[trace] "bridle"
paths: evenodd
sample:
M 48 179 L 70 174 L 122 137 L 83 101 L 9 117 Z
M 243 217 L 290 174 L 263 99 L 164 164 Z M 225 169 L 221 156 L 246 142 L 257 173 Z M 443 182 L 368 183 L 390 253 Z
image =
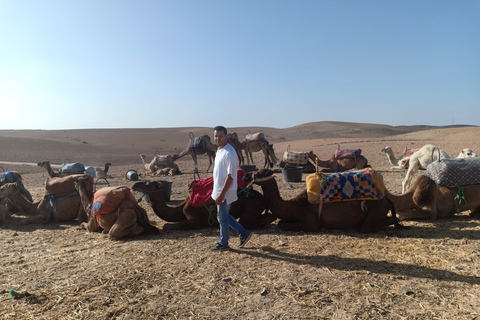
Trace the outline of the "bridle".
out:
M 140 203 L 147 194 L 158 192 L 162 192 L 162 190 L 158 190 L 148 191 L 146 189 L 146 182 L 148 181 L 143 181 L 143 188 L 144 190 L 142 195 L 137 201 L 137 203 Z

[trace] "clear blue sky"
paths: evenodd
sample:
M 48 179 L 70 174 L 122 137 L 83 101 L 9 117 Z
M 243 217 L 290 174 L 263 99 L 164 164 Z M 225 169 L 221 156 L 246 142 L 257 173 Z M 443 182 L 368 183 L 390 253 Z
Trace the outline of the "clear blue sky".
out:
M 144 128 L 206 126 L 224 125 L 228 127 L 262 126 L 284 128 L 314 121 L 339 121 L 376 123 L 394 125 L 440 125 L 463 124 L 480 125 L 480 0 L 445 1 L 441 0 L 372 1 L 276 0 L 200 0 L 138 1 L 110 0 L 54 1 L 0 0 L 0 129 Z

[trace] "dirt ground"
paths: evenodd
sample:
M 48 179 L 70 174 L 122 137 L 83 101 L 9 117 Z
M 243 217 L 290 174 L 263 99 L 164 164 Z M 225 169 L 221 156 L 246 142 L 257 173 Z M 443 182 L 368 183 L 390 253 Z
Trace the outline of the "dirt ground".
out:
M 218 228 L 183 231 L 161 231 L 160 235 L 147 234 L 121 241 L 110 241 L 98 233 L 89 233 L 79 228 L 78 222 L 22 225 L 22 214 L 11 214 L 0 228 L 1 257 L 0 264 L 0 318 L 5 319 L 465 319 L 471 320 L 480 317 L 480 221 L 464 212 L 451 218 L 433 221 L 413 221 L 401 222 L 410 229 L 398 230 L 393 227 L 381 232 L 362 234 L 356 231 L 323 230 L 317 233 L 285 232 L 279 230 L 276 222 L 262 229 L 253 230 L 255 234 L 245 248 L 238 248 L 238 239 L 232 234 L 230 252 L 215 253 L 208 250 L 219 238 Z M 0 164 L 6 171 L 15 170 L 21 172 L 25 185 L 36 201 L 42 195 L 46 172 L 43 168 L 15 163 L 48 160 L 58 164 L 65 159 L 98 166 L 108 161 L 112 163 L 110 184 L 131 186 L 133 182 L 126 179 L 125 174 L 131 168 L 144 173 L 139 153 L 144 152 L 150 160 L 156 150 L 170 154 L 184 149 L 188 142 L 188 132 L 204 133 L 205 128 L 184 128 L 162 139 L 145 138 L 147 132 L 131 130 L 120 138 L 109 130 L 42 132 L 0 131 Z M 331 129 L 327 138 L 311 137 L 312 126 L 305 126 L 289 133 L 266 128 L 279 158 L 287 148 L 297 151 L 313 151 L 322 159 L 329 158 L 340 143 L 342 148 L 360 148 L 372 167 L 383 174 L 386 187 L 394 193 L 400 193 L 405 171 L 393 170 L 381 148 L 390 145 L 398 156 L 405 146 L 416 149 L 430 142 L 455 157 L 464 147 L 480 153 L 480 127 L 433 129 L 393 135 L 377 136 L 360 131 L 337 138 Z M 152 179 L 173 181 L 170 205 L 178 203 L 186 197 L 188 183 L 193 180 L 193 161 L 187 156 L 176 161 L 184 174 Z M 276 178 L 283 199 L 290 199 L 305 188 L 305 174 L 301 183 L 283 183 L 282 175 L 277 173 Z M 142 200 L 141 205 L 147 209 L 150 220 L 160 228 L 165 223 L 154 214 L 148 203 Z M 200 156 L 199 163 L 202 179 L 212 175 L 204 173 L 209 161 L 205 156 Z M 10 300 L 9 289 L 30 295 Z M 257 167 L 263 167 L 263 154 L 257 153 L 254 160 Z

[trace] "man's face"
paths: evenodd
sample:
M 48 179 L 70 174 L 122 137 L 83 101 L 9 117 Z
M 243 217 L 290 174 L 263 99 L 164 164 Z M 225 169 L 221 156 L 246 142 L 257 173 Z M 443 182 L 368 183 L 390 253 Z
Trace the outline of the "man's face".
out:
M 214 141 L 216 145 L 220 148 L 223 148 L 227 143 L 227 137 L 224 132 L 223 130 L 217 131 L 215 129 L 214 134 Z

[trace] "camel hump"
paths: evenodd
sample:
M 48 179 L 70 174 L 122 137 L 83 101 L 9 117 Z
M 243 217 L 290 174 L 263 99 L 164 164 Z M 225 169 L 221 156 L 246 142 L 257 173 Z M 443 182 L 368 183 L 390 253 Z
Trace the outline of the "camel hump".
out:
M 247 133 L 245 140 L 248 141 L 265 140 L 265 136 L 263 132 L 256 132 L 258 133 L 248 134 Z
M 75 187 L 75 182 L 78 177 L 85 177 L 87 180 L 87 190 L 93 193 L 93 188 L 94 180 L 92 176 L 87 174 L 79 174 L 77 175 L 70 175 L 59 179 L 47 178 L 45 186 L 44 195 L 51 195 L 58 196 L 65 195 L 78 191 Z
M 100 189 L 95 192 L 93 201 L 92 212 L 97 216 L 101 214 L 107 214 L 117 209 L 120 205 L 124 199 L 128 199 L 135 200 L 129 188 L 125 186 L 116 186 L 112 187 L 107 187 Z
M 335 159 L 352 158 L 356 158 L 361 156 L 362 149 L 337 149 L 335 152 Z

